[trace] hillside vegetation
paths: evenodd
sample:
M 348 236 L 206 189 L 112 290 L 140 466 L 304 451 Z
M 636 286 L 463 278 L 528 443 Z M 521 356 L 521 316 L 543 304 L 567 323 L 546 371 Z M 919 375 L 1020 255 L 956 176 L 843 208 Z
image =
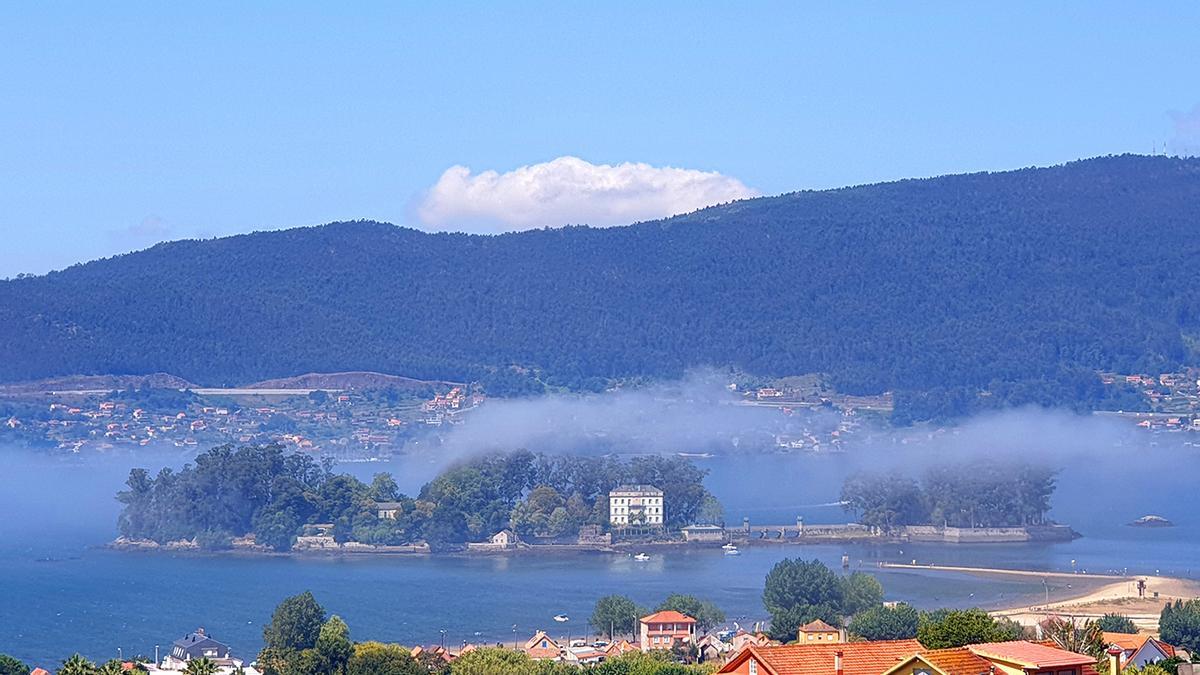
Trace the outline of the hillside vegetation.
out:
M 179 241 L 45 275 L 0 282 L 0 382 L 68 374 L 168 372 L 203 385 L 239 384 L 312 372 L 376 371 L 426 379 L 481 380 L 496 393 L 535 391 L 544 383 L 593 390 L 613 378 L 676 376 L 692 366 L 732 366 L 762 376 L 825 372 L 839 390 L 852 393 L 915 392 L 908 400 L 937 406 L 958 392 L 986 388 L 1013 399 L 1081 400 L 1096 397 L 1094 370 L 1158 372 L 1197 360 L 1188 345 L 1200 332 L 1200 286 L 1193 280 L 1200 255 L 1200 159 L 1123 156 L 1080 161 L 1057 167 L 941 177 L 747 200 L 659 221 L 606 229 L 571 227 L 492 236 L 428 233 L 372 222 L 351 222 L 202 241 Z

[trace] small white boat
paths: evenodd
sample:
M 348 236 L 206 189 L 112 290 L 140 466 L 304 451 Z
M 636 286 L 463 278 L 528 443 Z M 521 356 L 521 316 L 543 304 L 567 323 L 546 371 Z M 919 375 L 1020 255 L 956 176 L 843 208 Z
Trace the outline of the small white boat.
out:
M 725 544 L 721 547 L 725 550 L 737 550 L 737 546 L 730 542 Z
M 554 621 L 562 623 L 569 621 L 569 617 L 564 614 L 558 614 L 553 617 Z
M 639 553 L 634 556 L 634 560 L 641 561 L 648 561 L 651 557 L 645 553 Z

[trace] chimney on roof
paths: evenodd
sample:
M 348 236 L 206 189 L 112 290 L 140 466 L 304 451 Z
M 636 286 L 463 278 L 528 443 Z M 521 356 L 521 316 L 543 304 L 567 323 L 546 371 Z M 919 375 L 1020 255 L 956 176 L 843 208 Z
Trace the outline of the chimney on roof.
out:
M 839 650 L 835 652 L 835 675 L 844 675 L 843 666 L 843 651 Z
M 195 632 L 199 635 L 202 636 L 206 635 L 205 634 L 205 629 L 202 627 L 198 627 Z
M 1118 675 L 1121 673 L 1120 664 L 1120 658 L 1124 651 L 1119 647 L 1113 644 L 1107 651 L 1109 662 L 1109 675 Z

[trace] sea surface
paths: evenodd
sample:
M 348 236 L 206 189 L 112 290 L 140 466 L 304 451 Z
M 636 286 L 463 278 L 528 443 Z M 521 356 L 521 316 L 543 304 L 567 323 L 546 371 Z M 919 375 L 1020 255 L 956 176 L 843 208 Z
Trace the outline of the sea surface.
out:
M 248 659 L 261 647 L 261 628 L 280 599 L 305 590 L 347 621 L 354 637 L 412 644 L 513 643 L 542 628 L 562 637 L 587 633 L 592 604 L 603 594 L 622 593 L 649 607 L 671 592 L 689 593 L 713 600 L 744 628 L 767 618 L 761 602 L 762 581 L 771 567 L 785 557 L 817 558 L 837 568 L 848 554 L 851 568 L 878 575 L 888 599 L 907 601 L 921 608 L 1020 605 L 1065 596 L 1097 584 L 1084 573 L 1155 573 L 1200 578 L 1200 491 L 1193 488 L 1200 460 L 1196 449 L 1147 447 L 1121 452 L 1118 461 L 1070 461 L 1061 472 L 1052 515 L 1085 535 L 1076 541 L 1054 544 L 954 545 L 793 545 L 749 547 L 739 556 L 727 556 L 717 547 L 654 554 L 644 563 L 625 555 L 590 553 L 480 557 L 252 557 L 116 552 L 98 547 L 114 537 L 118 505 L 112 498 L 131 466 L 180 465 L 185 459 L 175 453 L 65 460 L 12 451 L 0 452 L 0 652 L 51 669 L 75 650 L 95 659 L 153 653 L 200 626 Z M 706 484 L 725 503 L 728 522 L 795 523 L 846 522 L 848 517 L 836 503 L 843 477 L 863 463 L 851 455 L 813 456 L 770 455 L 699 459 L 710 472 Z M 880 561 L 1079 572 L 1078 580 L 981 577 L 964 574 L 878 568 Z M 413 493 L 441 467 L 433 458 L 408 458 L 385 464 L 348 464 L 339 468 L 366 477 L 378 470 L 392 470 L 404 490 Z M 1171 518 L 1176 528 L 1136 529 L 1126 523 L 1149 512 Z M 571 617 L 565 624 L 552 620 L 559 613 Z

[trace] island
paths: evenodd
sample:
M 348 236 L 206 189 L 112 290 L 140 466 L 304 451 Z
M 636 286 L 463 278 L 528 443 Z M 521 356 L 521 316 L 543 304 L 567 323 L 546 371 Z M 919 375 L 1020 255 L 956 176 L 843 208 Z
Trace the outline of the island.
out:
M 392 475 L 379 472 L 369 484 L 347 474 L 334 473 L 331 462 L 319 463 L 309 454 L 288 452 L 280 445 L 220 446 L 203 453 L 177 472 L 165 467 L 152 477 L 145 469 L 133 469 L 117 498 L 124 506 L 119 518 L 119 548 L 263 551 L 322 550 L 350 552 L 412 552 L 510 549 L 519 542 L 605 548 L 617 541 L 661 542 L 690 524 L 721 524 L 722 507 L 702 484 L 707 472 L 681 457 L 646 455 L 624 461 L 608 456 L 550 455 L 525 451 L 487 454 L 452 464 L 412 497 L 400 493 Z
M 841 496 L 844 509 L 858 516 L 858 522 L 880 535 L 904 540 L 957 543 L 996 543 L 1069 540 L 1081 536 L 1068 526 L 1049 520 L 1050 500 L 1055 488 L 1055 469 L 1017 460 L 983 459 L 965 459 L 938 463 L 926 469 L 919 480 L 896 472 L 864 472 L 849 477 L 844 483 Z

